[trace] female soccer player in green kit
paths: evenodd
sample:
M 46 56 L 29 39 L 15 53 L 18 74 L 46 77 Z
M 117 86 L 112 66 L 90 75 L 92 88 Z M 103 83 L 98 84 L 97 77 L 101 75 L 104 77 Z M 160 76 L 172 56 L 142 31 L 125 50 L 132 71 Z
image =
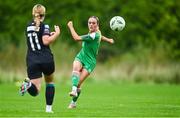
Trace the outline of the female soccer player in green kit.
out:
M 101 33 L 99 29 L 99 21 L 98 17 L 94 16 L 92 16 L 88 19 L 88 23 L 89 33 L 85 35 L 79 36 L 76 32 L 73 26 L 73 22 L 71 21 L 67 22 L 69 23 L 67 24 L 72 36 L 75 41 L 82 41 L 82 48 L 78 54 L 77 54 L 73 63 L 72 78 L 71 76 L 72 82 L 72 91 L 69 93 L 71 97 L 72 95 L 72 100 L 68 108 L 75 108 L 76 106 L 76 102 L 80 94 L 81 90 L 81 86 L 83 82 L 90 74 L 94 69 L 96 65 L 96 59 L 101 40 L 111 43 L 111 44 L 114 43 L 114 40 L 101 35 Z

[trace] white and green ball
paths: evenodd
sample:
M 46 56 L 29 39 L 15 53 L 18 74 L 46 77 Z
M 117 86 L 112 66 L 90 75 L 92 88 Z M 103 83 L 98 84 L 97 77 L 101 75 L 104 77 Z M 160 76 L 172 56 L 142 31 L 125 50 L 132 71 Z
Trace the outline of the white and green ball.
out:
M 115 17 L 111 18 L 110 23 L 110 28 L 115 31 L 122 31 L 124 28 L 126 23 L 125 22 L 124 18 L 120 16 L 113 16 Z

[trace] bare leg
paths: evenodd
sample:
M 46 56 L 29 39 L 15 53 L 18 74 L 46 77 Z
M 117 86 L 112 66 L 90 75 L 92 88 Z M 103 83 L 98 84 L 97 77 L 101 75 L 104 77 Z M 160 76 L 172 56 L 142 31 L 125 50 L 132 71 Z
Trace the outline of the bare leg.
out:
M 41 87 L 41 78 L 36 78 L 38 79 L 34 79 L 30 80 L 31 83 L 35 85 L 38 91 L 39 94 Z
M 81 86 L 84 81 L 90 74 L 86 69 L 82 69 L 81 75 L 80 76 L 80 80 L 78 86 L 79 89 Z

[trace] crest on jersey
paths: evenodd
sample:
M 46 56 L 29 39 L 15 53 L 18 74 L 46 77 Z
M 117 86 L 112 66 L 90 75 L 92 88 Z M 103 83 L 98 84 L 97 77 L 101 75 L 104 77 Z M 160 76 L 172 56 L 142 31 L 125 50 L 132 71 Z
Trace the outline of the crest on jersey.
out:
M 44 28 L 45 26 L 44 31 L 44 33 L 48 33 L 49 34 L 50 33 L 49 26 L 50 25 L 45 25 Z

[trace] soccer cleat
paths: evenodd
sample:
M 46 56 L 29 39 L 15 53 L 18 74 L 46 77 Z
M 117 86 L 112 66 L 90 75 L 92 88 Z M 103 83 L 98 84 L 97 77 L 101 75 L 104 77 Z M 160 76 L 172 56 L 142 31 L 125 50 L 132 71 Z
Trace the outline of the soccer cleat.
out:
M 27 91 L 27 90 L 31 85 L 31 83 L 29 79 L 28 78 L 24 80 L 20 88 L 19 92 L 21 96 L 25 96 L 24 95 Z
M 55 113 L 51 110 L 46 110 L 46 113 Z
M 77 97 L 78 96 L 77 91 L 72 91 L 68 94 L 72 97 Z
M 71 102 L 68 107 L 70 109 L 72 109 L 76 108 L 76 103 L 75 102 Z

